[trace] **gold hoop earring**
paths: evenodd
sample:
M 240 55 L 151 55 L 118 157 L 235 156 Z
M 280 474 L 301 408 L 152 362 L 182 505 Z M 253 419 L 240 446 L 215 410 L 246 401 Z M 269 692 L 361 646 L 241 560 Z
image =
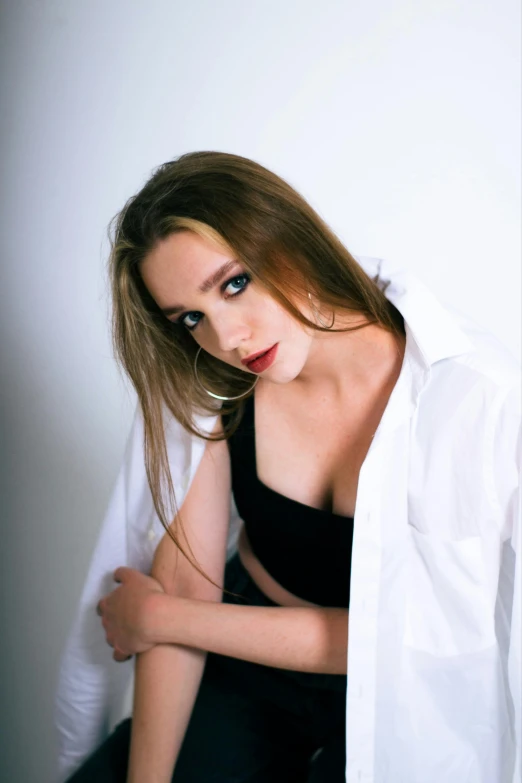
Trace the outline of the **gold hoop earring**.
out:
M 197 361 L 199 354 L 201 350 L 201 345 L 196 354 L 194 362 L 194 371 L 196 379 L 199 384 L 204 391 L 211 397 L 219 400 L 226 401 L 240 399 L 253 390 L 259 379 L 258 376 L 252 387 L 245 392 L 237 396 L 228 397 L 224 396 L 218 395 L 206 389 L 201 382 L 198 375 L 197 368 Z
M 335 313 L 332 313 L 332 320 L 331 324 L 327 324 L 323 319 L 322 315 L 317 309 L 313 302 L 310 292 L 308 292 L 308 297 L 310 301 L 310 304 L 313 314 L 317 321 L 318 325 L 319 325 L 330 330 L 333 326 L 335 321 Z

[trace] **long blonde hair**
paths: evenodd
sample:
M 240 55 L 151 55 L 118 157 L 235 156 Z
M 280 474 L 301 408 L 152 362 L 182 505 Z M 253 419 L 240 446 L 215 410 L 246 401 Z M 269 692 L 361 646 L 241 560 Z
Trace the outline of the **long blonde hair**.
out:
M 221 410 L 230 416 L 228 430 L 210 436 L 195 426 L 195 412 L 214 416 L 221 408 L 195 380 L 193 365 L 198 345 L 186 328 L 168 320 L 147 290 L 140 275 L 140 264 L 157 243 L 174 233 L 190 230 L 230 252 L 282 307 L 305 326 L 322 331 L 327 330 L 306 317 L 293 303 L 308 292 L 328 309 L 358 313 L 365 317 L 365 324 L 331 331 L 351 331 L 373 322 L 398 335 L 404 335 L 404 323 L 398 310 L 388 301 L 377 280 L 370 278 L 323 220 L 288 183 L 258 163 L 243 157 L 223 152 L 205 151 L 188 153 L 159 166 L 138 193 L 130 198 L 109 224 L 110 252 L 108 266 L 112 299 L 112 337 L 115 356 L 135 387 L 144 422 L 144 444 L 146 473 L 156 513 L 172 539 L 197 570 L 214 584 L 181 546 L 178 530 L 183 534 L 182 514 L 176 513 L 176 530 L 171 529 L 162 488 L 166 485 L 170 507 L 177 509 L 165 442 L 165 407 L 191 435 L 215 441 L 231 436 L 239 424 L 253 377 L 201 351 L 198 360 L 198 374 L 203 386 L 223 396 L 245 395 L 241 400 L 225 404 Z

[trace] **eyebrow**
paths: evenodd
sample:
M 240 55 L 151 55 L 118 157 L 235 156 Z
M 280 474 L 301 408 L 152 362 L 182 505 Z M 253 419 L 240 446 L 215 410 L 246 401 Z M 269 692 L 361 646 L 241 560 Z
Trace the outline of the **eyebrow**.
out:
M 201 293 L 206 293 L 216 286 L 236 264 L 238 260 L 234 259 L 225 263 L 199 286 L 198 291 Z M 179 313 L 187 309 L 183 306 L 179 305 L 172 305 L 161 309 L 162 313 L 167 316 Z

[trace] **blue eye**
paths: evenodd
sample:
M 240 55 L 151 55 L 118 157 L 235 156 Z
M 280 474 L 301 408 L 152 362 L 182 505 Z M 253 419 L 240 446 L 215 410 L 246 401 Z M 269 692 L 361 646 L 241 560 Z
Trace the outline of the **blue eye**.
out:
M 235 297 L 241 294 L 246 288 L 251 280 L 250 274 L 244 273 L 246 274 L 240 274 L 228 279 L 221 287 L 222 292 L 226 294 L 226 289 L 230 286 L 234 286 L 239 289 L 225 297 L 228 299 Z M 174 322 L 185 326 L 190 331 L 194 330 L 201 321 L 201 314 L 196 311 L 191 311 L 184 314 Z M 195 316 L 197 319 L 195 323 L 190 323 L 187 319 L 194 319 Z

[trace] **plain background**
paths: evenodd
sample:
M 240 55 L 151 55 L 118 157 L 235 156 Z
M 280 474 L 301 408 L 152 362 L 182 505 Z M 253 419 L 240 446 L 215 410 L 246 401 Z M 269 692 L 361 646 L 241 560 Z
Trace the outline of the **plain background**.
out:
M 110 304 L 106 279 L 107 223 L 159 164 L 193 149 L 223 150 L 251 157 L 288 179 L 311 203 L 354 253 L 385 257 L 417 274 L 436 294 L 494 332 L 517 357 L 520 353 L 521 228 L 520 93 L 520 9 L 518 0 L 360 2 L 260 0 L 116 1 L 19 0 L 3 4 L 0 36 L 1 228 L 1 281 L 2 605 L 1 780 L 7 783 L 52 783 L 56 756 L 53 704 L 59 660 L 128 435 L 135 397 L 127 381 L 119 375 L 110 344 Z

